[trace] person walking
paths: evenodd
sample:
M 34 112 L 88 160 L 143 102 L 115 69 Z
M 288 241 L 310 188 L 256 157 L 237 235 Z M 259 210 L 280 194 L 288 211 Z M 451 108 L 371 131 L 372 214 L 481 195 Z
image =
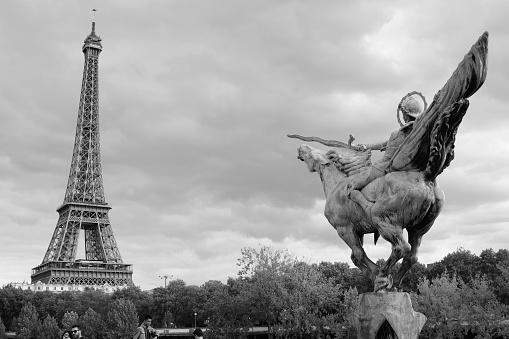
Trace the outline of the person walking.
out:
M 143 322 L 137 329 L 134 335 L 133 339 L 149 339 L 158 338 L 158 334 L 157 333 L 151 326 L 152 318 L 150 315 L 146 315 Z

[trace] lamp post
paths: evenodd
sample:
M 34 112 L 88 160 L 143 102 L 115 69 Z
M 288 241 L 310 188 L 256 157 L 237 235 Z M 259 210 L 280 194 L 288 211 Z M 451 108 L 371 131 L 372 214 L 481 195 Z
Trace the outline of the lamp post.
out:
M 164 285 L 166 289 L 167 286 L 167 281 L 168 277 L 170 279 L 173 277 L 170 275 L 162 275 L 164 276 L 159 276 L 160 279 L 164 279 L 165 284 Z
M 194 316 L 194 325 L 195 329 L 197 327 L 196 316 L 197 318 L 197 314 L 195 311 Z

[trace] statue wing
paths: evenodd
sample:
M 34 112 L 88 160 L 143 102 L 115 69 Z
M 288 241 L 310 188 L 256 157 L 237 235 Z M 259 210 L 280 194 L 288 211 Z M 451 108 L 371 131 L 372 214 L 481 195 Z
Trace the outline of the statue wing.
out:
M 487 73 L 488 39 L 488 32 L 485 32 L 471 48 L 442 89 L 436 95 L 427 110 L 416 119 L 413 129 L 391 159 L 390 171 L 423 171 L 429 180 L 434 180 L 450 163 L 454 157 L 454 142 L 457 129 L 468 107 L 468 102 L 467 98 L 474 94 L 484 83 Z

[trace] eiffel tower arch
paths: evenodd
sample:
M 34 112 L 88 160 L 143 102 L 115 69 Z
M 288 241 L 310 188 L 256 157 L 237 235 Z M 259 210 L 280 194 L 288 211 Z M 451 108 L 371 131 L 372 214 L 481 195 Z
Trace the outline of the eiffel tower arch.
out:
M 67 187 L 63 203 L 57 210 L 59 217 L 52 237 L 42 263 L 32 270 L 31 280 L 33 284 L 39 281 L 43 283 L 91 286 L 101 286 L 105 284 L 116 287 L 133 285 L 132 278 L 132 265 L 123 263 L 119 250 L 114 237 L 108 213 L 111 208 L 105 201 L 101 165 L 99 131 L 99 98 L 98 67 L 99 55 L 102 50 L 101 38 L 95 33 L 95 19 L 92 23 L 92 30 L 85 40 L 82 49 L 85 59 L 74 147 Z M 82 229 L 85 237 L 85 258 L 76 260 L 79 238 Z

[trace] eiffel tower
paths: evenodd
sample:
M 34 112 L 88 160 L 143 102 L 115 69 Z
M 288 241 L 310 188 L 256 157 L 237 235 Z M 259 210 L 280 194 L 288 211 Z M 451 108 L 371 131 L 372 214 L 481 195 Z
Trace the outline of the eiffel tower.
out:
M 74 147 L 67 187 L 63 203 L 57 210 L 59 216 L 56 227 L 44 258 L 40 265 L 32 269 L 31 282 L 33 284 L 39 281 L 48 284 L 99 286 L 106 284 L 119 287 L 132 285 L 132 265 L 123 262 L 114 237 L 107 212 L 112 208 L 105 201 L 100 157 L 99 122 L 98 58 L 102 49 L 101 38 L 95 34 L 95 18 L 92 23 L 92 30 L 85 40 L 82 49 L 85 59 Z M 80 230 L 84 230 L 85 240 L 85 259 L 76 259 Z

